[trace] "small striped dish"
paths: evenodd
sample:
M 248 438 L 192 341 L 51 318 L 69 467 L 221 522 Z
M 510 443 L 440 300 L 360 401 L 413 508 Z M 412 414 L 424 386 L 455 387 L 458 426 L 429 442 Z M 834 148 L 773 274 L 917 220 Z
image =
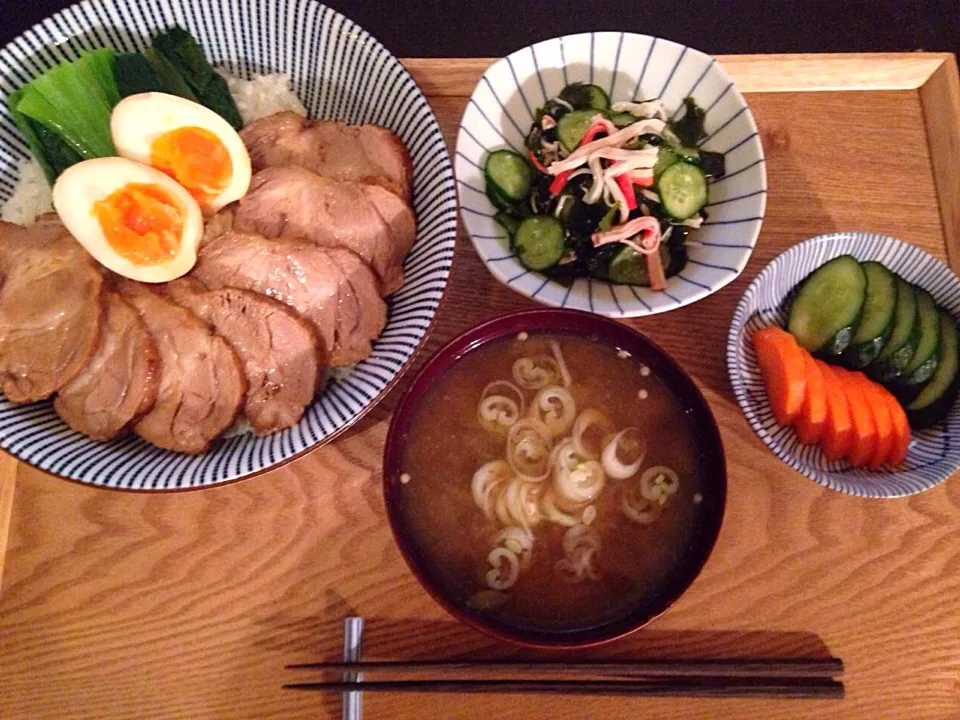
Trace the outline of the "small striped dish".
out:
M 282 72 L 290 76 L 294 89 L 313 117 L 340 119 L 353 123 L 375 123 L 391 128 L 402 138 L 412 157 L 414 172 L 414 205 L 418 222 L 417 240 L 405 263 L 406 282 L 389 300 L 389 321 L 370 358 L 332 379 L 298 425 L 265 438 L 243 435 L 230 438 L 203 456 L 182 455 L 155 448 L 134 436 L 107 444 L 93 442 L 67 428 L 47 402 L 17 407 L 0 398 L 0 447 L 22 460 L 54 474 L 94 485 L 136 490 L 165 490 L 209 486 L 262 472 L 331 439 L 370 409 L 399 377 L 423 341 L 444 292 L 453 256 L 456 227 L 456 200 L 452 167 L 441 129 L 422 92 L 397 59 L 365 31 L 335 11 L 312 0 L 223 0 L 215 3 L 198 0 L 94 0 L 74 5 L 44 20 L 0 50 L 0 92 L 4 97 L 59 60 L 76 58 L 80 50 L 108 46 L 125 52 L 146 48 L 151 32 L 176 23 L 192 32 L 214 63 L 241 77 L 264 72 Z M 0 204 L 9 197 L 17 180 L 17 170 L 28 154 L 4 103 L 0 107 Z
M 702 299 L 735 279 L 745 267 L 758 237 L 766 203 L 766 173 L 761 140 L 747 104 L 719 63 L 701 52 L 666 40 L 628 33 L 602 32 L 566 36 L 545 41 L 515 52 L 493 64 L 482 77 L 468 103 L 457 140 L 455 164 L 462 219 L 476 249 L 492 275 L 511 288 L 546 305 L 578 309 L 615 317 L 638 317 L 672 310 Z M 594 83 L 607 90 L 612 101 L 661 98 L 669 111 L 678 112 L 684 98 L 691 95 L 706 112 L 704 149 L 726 153 L 727 176 L 710 184 L 709 220 L 690 238 L 688 263 L 682 272 L 669 280 L 666 292 L 579 278 L 570 287 L 523 268 L 510 250 L 505 233 L 493 219 L 496 210 L 484 193 L 483 163 L 492 149 L 511 148 L 526 155 L 524 140 L 538 107 L 561 91 L 566 84 L 577 81 Z
M 792 429 L 781 427 L 773 419 L 751 341 L 753 331 L 769 325 L 785 326 L 788 298 L 795 287 L 811 272 L 829 260 L 843 254 L 850 254 L 862 261 L 877 260 L 907 280 L 929 291 L 937 302 L 956 318 L 960 316 L 960 279 L 951 270 L 925 251 L 891 237 L 861 232 L 840 232 L 816 237 L 796 245 L 774 259 L 748 287 L 735 312 L 727 343 L 728 370 L 735 395 L 747 419 L 765 444 L 789 466 L 820 484 L 838 491 L 863 497 L 894 498 L 921 492 L 945 480 L 960 468 L 960 404 L 956 405 L 944 422 L 930 429 L 914 433 L 906 464 L 899 469 L 875 471 L 850 468 L 846 462 L 830 462 L 817 447 L 801 445 Z

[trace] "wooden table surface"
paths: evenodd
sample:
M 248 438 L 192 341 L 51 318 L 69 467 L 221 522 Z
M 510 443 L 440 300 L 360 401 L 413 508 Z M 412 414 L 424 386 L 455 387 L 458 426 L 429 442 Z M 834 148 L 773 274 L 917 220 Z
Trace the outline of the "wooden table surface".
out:
M 783 248 L 815 234 L 848 228 L 891 233 L 941 256 L 959 237 L 943 160 L 932 170 L 929 139 L 947 159 L 958 151 L 956 69 L 951 57 L 914 56 L 861 58 L 721 58 L 748 95 L 768 155 L 769 201 L 760 241 L 741 279 L 694 306 L 630 323 L 655 339 L 694 376 L 721 425 L 729 463 L 729 494 L 726 518 L 716 548 L 701 576 L 666 616 L 627 639 L 579 657 L 839 656 L 846 662 L 847 699 L 840 701 L 620 699 L 502 696 L 367 696 L 367 718 L 688 718 L 790 720 L 813 718 L 943 720 L 960 717 L 960 484 L 956 478 L 916 497 L 886 501 L 863 500 L 828 491 L 792 471 L 767 451 L 741 415 L 728 384 L 723 349 L 734 306 L 750 280 Z M 528 657 L 454 622 L 420 589 L 394 545 L 384 514 L 379 463 L 390 414 L 403 390 L 404 383 L 342 439 L 272 473 L 225 487 L 180 494 L 129 494 L 84 487 L 18 465 L 0 607 L 0 718 L 339 718 L 339 698 L 282 691 L 285 663 L 340 656 L 342 619 L 350 613 L 366 617 L 365 658 Z M 491 279 L 464 236 L 459 237 L 450 286 L 425 352 L 480 321 L 532 304 Z M 485 61 L 410 61 L 453 146 L 459 116 Z M 14 470 L 8 462 L 0 486 L 0 549 Z

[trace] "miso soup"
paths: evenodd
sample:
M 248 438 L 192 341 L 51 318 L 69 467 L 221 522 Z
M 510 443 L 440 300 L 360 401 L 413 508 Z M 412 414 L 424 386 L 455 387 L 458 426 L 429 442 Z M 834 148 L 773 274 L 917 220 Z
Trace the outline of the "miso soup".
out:
M 525 334 L 488 344 L 465 355 L 425 392 L 410 426 L 403 456 L 399 511 L 416 553 L 434 581 L 454 603 L 496 624 L 525 631 L 563 633 L 611 623 L 653 602 L 668 577 L 677 570 L 693 540 L 699 516 L 710 501 L 700 484 L 705 460 L 698 451 L 692 418 L 655 372 L 628 353 L 572 335 Z

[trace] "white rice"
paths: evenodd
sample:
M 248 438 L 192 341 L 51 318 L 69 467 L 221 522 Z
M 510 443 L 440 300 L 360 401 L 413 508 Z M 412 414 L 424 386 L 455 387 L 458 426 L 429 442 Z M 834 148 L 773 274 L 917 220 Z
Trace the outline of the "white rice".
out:
M 3 221 L 24 225 L 32 224 L 38 215 L 52 210 L 51 190 L 39 162 L 31 158 L 19 166 L 19 180 L 11 197 L 4 205 L 0 215 Z
M 249 80 L 237 78 L 219 70 L 227 81 L 244 123 L 248 124 L 257 119 L 285 110 L 290 110 L 306 115 L 306 109 L 292 90 L 289 76 L 281 74 L 258 75 Z M 19 180 L 11 197 L 3 206 L 1 216 L 3 221 L 24 225 L 32 224 L 37 216 L 53 210 L 50 188 L 40 165 L 35 159 L 31 158 L 19 166 Z
M 254 76 L 251 80 L 243 80 L 220 70 L 220 74 L 226 79 L 245 125 L 263 117 L 288 110 L 307 115 L 306 109 L 291 88 L 290 77 L 279 73 Z

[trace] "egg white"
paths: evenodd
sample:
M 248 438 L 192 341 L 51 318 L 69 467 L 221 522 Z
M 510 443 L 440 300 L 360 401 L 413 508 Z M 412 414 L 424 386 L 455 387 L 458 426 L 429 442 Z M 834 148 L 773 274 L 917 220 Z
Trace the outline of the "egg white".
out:
M 52 191 L 53 205 L 61 220 L 69 231 L 98 262 L 115 273 L 134 280 L 150 283 L 166 282 L 185 275 L 196 263 L 197 251 L 203 232 L 203 217 L 198 204 L 186 189 L 163 172 L 119 156 L 87 160 L 70 167 L 59 176 Z M 160 185 L 179 203 L 184 212 L 184 218 L 179 249 L 173 258 L 155 265 L 139 265 L 120 256 L 108 242 L 93 211 L 94 203 L 103 199 L 129 183 L 142 183 Z
M 231 202 L 238 200 L 246 194 L 251 180 L 251 162 L 244 143 L 231 125 L 218 114 L 204 106 L 181 97 L 162 93 L 151 92 L 134 95 L 122 100 L 112 111 L 110 124 L 112 138 L 119 155 L 147 165 L 151 165 L 151 148 L 154 141 L 163 134 L 184 127 L 199 127 L 215 135 L 224 145 L 232 161 L 232 177 L 222 192 L 204 204 L 201 209 L 207 214 L 212 214 Z

